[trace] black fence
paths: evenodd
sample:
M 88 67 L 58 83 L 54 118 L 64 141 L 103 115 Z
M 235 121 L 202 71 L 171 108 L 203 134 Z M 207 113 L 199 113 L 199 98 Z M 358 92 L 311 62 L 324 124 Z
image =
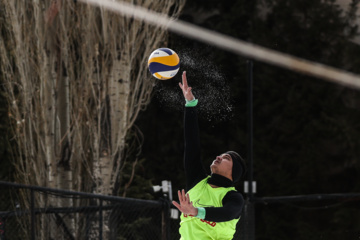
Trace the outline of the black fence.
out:
M 0 240 L 11 239 L 31 240 L 54 239 L 61 240 L 70 239 L 145 240 L 165 240 L 180 239 L 178 230 L 180 221 L 178 217 L 172 218 L 170 201 L 166 199 L 158 200 L 143 200 L 70 191 L 30 186 L 0 181 Z M 294 196 L 253 198 L 252 201 L 247 197 L 243 210 L 242 216 L 237 226 L 237 230 L 233 239 L 242 240 L 267 239 L 323 239 L 342 240 L 346 235 L 346 239 L 357 239 L 360 235 L 360 209 L 358 204 L 360 200 L 360 193 L 343 193 L 341 194 L 321 194 Z
M 19 184 L 0 182 L 0 240 L 11 239 L 94 239 L 139 240 L 179 239 L 178 233 L 179 219 L 170 219 L 170 203 L 166 200 L 157 200 L 159 201 L 133 199 L 62 190 L 23 185 Z
M 85 239 L 148 240 L 163 240 L 180 239 L 179 231 L 180 217 L 171 217 L 172 207 L 169 200 L 165 199 L 157 200 L 144 200 L 119 197 L 47 188 L 0 181 L 0 240 L 27 239 L 31 240 L 44 239 L 70 240 L 77 239 Z M 252 204 L 248 203 L 244 209 L 244 214 L 239 222 L 234 239 L 253 239 L 253 231 L 251 231 L 253 222 L 251 217 L 253 208 Z

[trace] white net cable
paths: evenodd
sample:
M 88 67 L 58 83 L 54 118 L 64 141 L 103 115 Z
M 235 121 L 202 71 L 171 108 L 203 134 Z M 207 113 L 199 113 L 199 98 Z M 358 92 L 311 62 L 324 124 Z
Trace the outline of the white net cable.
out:
M 206 43 L 213 45 L 221 49 L 226 50 L 239 55 L 245 57 L 287 69 L 311 76 L 326 80 L 349 87 L 360 89 L 360 76 L 353 73 L 321 64 L 272 50 L 234 38 L 214 31 L 208 30 L 186 22 L 172 18 L 162 14 L 125 2 L 117 2 L 109 0 L 79 0 L 79 2 L 87 3 L 91 5 L 102 7 L 107 10 L 157 26 L 169 31 Z

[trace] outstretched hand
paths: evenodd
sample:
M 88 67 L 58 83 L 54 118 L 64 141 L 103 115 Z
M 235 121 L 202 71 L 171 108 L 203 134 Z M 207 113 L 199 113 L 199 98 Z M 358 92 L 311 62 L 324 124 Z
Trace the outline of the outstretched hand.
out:
M 195 99 L 195 98 L 191 90 L 192 90 L 192 88 L 188 86 L 186 74 L 185 70 L 182 75 L 182 84 L 180 81 L 179 85 L 182 90 L 184 97 L 186 100 L 190 101 L 194 99 Z
M 178 190 L 178 195 L 180 204 L 175 201 L 172 202 L 182 213 L 190 215 L 195 216 L 198 214 L 198 209 L 194 207 L 192 202 L 190 201 L 189 194 L 185 194 L 185 190 L 183 189 L 182 191 Z

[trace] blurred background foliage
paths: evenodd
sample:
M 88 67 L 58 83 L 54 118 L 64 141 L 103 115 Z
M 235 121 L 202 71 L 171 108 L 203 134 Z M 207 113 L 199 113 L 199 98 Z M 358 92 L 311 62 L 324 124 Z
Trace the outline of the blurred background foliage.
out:
M 360 142 L 360 91 L 255 61 L 253 69 L 254 133 L 254 178 L 257 182 L 257 197 L 359 192 Z M 188 79 L 199 102 L 201 140 L 203 161 L 206 168 L 216 155 L 228 150 L 236 150 L 247 158 L 248 113 L 247 108 L 247 59 L 211 46 L 176 35 L 172 35 L 168 46 L 178 52 L 182 61 L 180 72 L 173 80 L 158 82 L 155 88 L 153 100 L 137 122 L 145 137 L 143 151 L 144 161 L 144 176 L 157 185 L 162 179 L 172 180 L 174 191 L 185 186 L 182 163 L 183 151 L 183 100 L 177 84 L 181 79 L 181 71 L 187 71 Z M 287 1 L 283 0 L 269 1 L 198 1 L 187 2 L 181 19 L 246 41 L 292 55 L 353 72 L 359 73 L 359 44 L 351 40 L 357 35 L 357 27 L 355 23 L 356 1 L 347 9 L 343 9 L 333 1 L 308 0 L 302 1 Z M 256 203 L 256 239 L 341 239 L 345 236 L 350 237 L 358 236 L 360 229 L 358 198 L 345 201 L 300 202 L 292 204 L 282 203 L 265 205 Z M 200 92 L 202 88 L 213 89 L 215 93 Z M 242 182 L 236 186 L 242 192 Z M 219 99 L 212 95 L 224 96 Z M 226 111 L 230 105 L 232 111 Z

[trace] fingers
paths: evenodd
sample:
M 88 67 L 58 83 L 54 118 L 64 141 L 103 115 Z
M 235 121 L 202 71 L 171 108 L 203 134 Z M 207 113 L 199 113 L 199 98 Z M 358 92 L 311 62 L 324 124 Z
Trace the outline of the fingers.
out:
M 181 88 L 184 92 L 184 88 L 181 82 L 179 82 L 180 89 Z
M 190 101 L 194 99 L 194 97 L 192 93 L 192 88 L 188 86 L 186 74 L 186 71 L 184 71 L 182 75 L 182 84 L 180 81 L 179 85 L 182 90 L 183 94 L 186 100 Z
M 186 71 L 184 71 L 182 75 L 182 84 L 184 85 L 185 89 L 188 87 L 186 73 Z
M 192 202 L 190 200 L 189 194 L 187 194 L 187 201 L 189 205 L 192 205 Z
M 172 204 L 180 211 L 185 214 L 190 214 L 195 216 L 197 215 L 196 208 L 192 205 L 194 204 L 190 201 L 190 197 L 188 193 L 187 192 L 186 194 L 184 189 L 180 190 L 178 190 L 179 203 L 175 201 L 172 201 Z
M 184 91 L 186 91 L 188 87 L 186 75 L 186 71 L 184 71 L 182 75 L 182 83 L 180 82 L 179 84 L 180 88 Z
M 184 189 L 180 190 L 182 191 L 178 190 L 178 196 L 180 203 L 181 204 L 185 203 L 185 204 L 187 203 L 188 204 L 190 203 L 190 199 L 189 194 L 186 194 Z
M 186 195 L 184 188 L 182 191 L 183 199 L 185 204 L 190 204 L 190 198 L 188 192 Z
M 180 205 L 183 201 L 183 199 L 182 194 L 180 190 L 178 190 L 178 198 L 180 202 Z
M 172 201 L 172 204 L 177 208 L 178 208 L 179 211 L 182 211 L 180 204 L 175 201 Z

